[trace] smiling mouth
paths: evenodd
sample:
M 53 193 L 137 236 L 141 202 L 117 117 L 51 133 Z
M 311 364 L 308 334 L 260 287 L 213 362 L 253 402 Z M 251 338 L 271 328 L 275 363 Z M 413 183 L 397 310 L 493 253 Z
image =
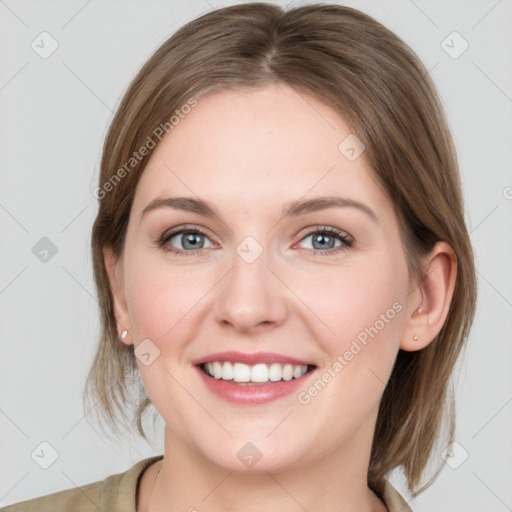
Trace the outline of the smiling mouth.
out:
M 250 365 L 243 363 L 224 361 L 216 361 L 198 365 L 200 369 L 208 376 L 216 379 L 243 385 L 257 385 L 288 381 L 300 378 L 317 367 L 313 365 L 301 365 L 274 363 L 269 364 L 261 363 Z

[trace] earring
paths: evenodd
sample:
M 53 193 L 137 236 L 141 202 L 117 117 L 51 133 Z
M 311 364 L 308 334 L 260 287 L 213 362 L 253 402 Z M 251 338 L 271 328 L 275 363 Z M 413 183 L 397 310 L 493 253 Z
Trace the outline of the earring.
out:
M 120 339 L 123 340 L 125 339 L 128 333 L 128 332 L 129 331 L 126 330 L 122 331 Z
M 414 341 L 418 341 L 418 339 L 419 339 L 417 335 L 414 335 L 413 338 Z

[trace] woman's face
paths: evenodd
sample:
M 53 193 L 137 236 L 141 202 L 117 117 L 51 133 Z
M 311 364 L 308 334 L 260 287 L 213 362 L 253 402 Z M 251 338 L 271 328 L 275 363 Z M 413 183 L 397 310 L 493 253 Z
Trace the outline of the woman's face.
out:
M 404 330 L 410 283 L 397 220 L 391 204 L 372 176 L 361 147 L 343 120 L 321 101 L 279 84 L 260 89 L 216 92 L 204 95 L 154 150 L 137 187 L 129 221 L 123 258 L 120 262 L 121 280 L 119 307 L 126 312 L 123 321 L 130 334 L 126 341 L 135 344 L 138 365 L 147 393 L 167 425 L 166 435 L 223 468 L 240 471 L 255 464 L 263 471 L 291 468 L 332 455 L 369 450 L 381 395 L 390 375 Z M 321 203 L 290 209 L 291 204 L 311 201 L 324 196 L 340 199 L 340 205 L 323 208 Z M 175 202 L 146 209 L 154 200 L 186 198 Z M 198 362 L 215 361 L 212 378 Z M 209 216 L 197 202 L 207 202 L 216 213 Z M 263 382 L 245 382 L 249 378 Z

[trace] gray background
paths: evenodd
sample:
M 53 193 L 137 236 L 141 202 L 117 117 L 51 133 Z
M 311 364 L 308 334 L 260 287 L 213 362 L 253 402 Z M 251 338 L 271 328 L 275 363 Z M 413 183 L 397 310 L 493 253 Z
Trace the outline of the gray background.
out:
M 185 2 L 159 1 L 24 1 L 0 0 L 0 219 L 2 231 L 0 262 L 1 359 L 0 380 L 1 477 L 0 506 L 96 481 L 125 470 L 142 458 L 163 452 L 162 423 L 160 419 L 150 445 L 129 434 L 118 443 L 103 438 L 91 426 L 80 402 L 84 380 L 96 347 L 99 324 L 89 251 L 90 231 L 97 207 L 92 192 L 97 183 L 101 146 L 110 120 L 120 98 L 137 69 L 168 36 L 187 21 L 213 8 L 236 3 L 199 0 Z M 416 511 L 512 511 L 512 343 L 512 280 L 511 263 L 512 157 L 512 1 L 456 1 L 399 0 L 382 2 L 345 2 L 372 15 L 402 37 L 422 59 L 440 91 L 457 145 L 470 228 L 478 265 L 479 302 L 475 323 L 455 381 L 458 406 L 457 448 L 434 485 L 409 504 Z M 46 30 L 60 45 L 53 54 L 44 60 L 30 45 Z M 45 470 L 30 455 L 46 441 L 58 452 L 58 458 Z M 51 240 L 58 252 L 43 262 L 32 251 L 43 236 Z M 470 46 L 457 59 L 452 56 L 462 48 L 462 39 L 445 39 L 456 30 Z M 390 480 L 407 497 L 401 472 L 394 472 Z

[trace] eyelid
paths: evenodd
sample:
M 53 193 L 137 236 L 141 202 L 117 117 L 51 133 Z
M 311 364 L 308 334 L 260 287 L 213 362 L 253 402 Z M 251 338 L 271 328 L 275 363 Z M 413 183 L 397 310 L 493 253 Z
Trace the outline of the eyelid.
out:
M 330 226 L 313 225 L 306 228 L 308 230 L 300 239 L 298 243 L 300 243 L 311 236 L 313 236 L 318 233 L 323 233 L 337 238 L 341 243 L 340 245 L 326 250 L 312 249 L 305 249 L 310 252 L 311 252 L 315 255 L 319 254 L 328 255 L 337 253 L 348 249 L 352 247 L 354 243 L 354 238 L 349 234 L 341 229 Z
M 195 224 L 187 224 L 174 227 L 164 231 L 157 241 L 159 244 L 163 245 L 171 238 L 177 235 L 182 234 L 185 232 L 197 232 L 203 235 L 212 241 L 215 245 L 216 243 L 212 238 L 207 229 L 202 227 Z M 191 251 L 185 251 L 188 252 L 193 252 Z
M 309 236 L 317 232 L 325 232 L 335 234 L 339 236 L 347 239 L 353 242 L 354 238 L 347 232 L 339 228 L 329 225 L 313 224 L 302 229 L 301 232 L 305 233 L 301 236 L 300 240 L 302 240 L 307 236 Z
M 341 241 L 341 245 L 327 250 L 309 249 L 305 250 L 316 255 L 319 253 L 327 255 L 343 251 L 353 246 L 354 239 L 350 234 L 341 229 L 329 226 L 314 224 L 303 229 L 304 233 L 294 247 L 305 239 L 318 233 L 324 233 L 335 236 Z M 179 255 L 194 255 L 205 250 L 204 248 L 196 249 L 190 251 L 172 248 L 165 248 L 169 240 L 175 236 L 188 232 L 195 232 L 203 235 L 210 240 L 213 244 L 218 245 L 211 237 L 206 229 L 195 224 L 188 224 L 175 227 L 165 231 L 157 241 L 157 245 L 167 251 Z

